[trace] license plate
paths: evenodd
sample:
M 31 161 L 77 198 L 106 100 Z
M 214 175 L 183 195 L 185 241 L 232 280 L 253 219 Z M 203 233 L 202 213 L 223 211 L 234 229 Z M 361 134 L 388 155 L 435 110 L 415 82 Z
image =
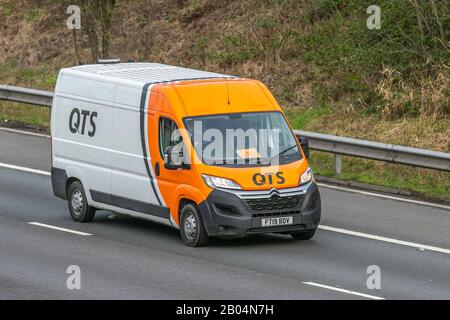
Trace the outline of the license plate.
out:
M 292 216 L 288 216 L 286 217 L 266 218 L 261 219 L 261 223 L 262 227 L 274 226 L 287 225 L 293 224 L 293 218 Z

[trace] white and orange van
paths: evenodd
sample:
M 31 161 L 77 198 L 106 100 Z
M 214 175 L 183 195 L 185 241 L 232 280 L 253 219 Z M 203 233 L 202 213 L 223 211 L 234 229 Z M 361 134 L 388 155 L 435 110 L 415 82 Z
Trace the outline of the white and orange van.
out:
M 228 238 L 260 233 L 277 233 L 290 234 L 295 239 L 308 239 L 312 237 L 320 221 L 321 207 L 319 191 L 307 162 L 308 147 L 297 140 L 281 109 L 267 88 L 259 81 L 156 63 L 115 63 L 77 66 L 63 69 L 59 73 L 53 101 L 51 121 L 52 149 L 52 168 L 51 175 L 54 194 L 67 201 L 72 219 L 78 222 L 92 221 L 97 208 L 166 224 L 180 230 L 182 241 L 189 246 L 200 246 L 206 243 L 209 236 Z

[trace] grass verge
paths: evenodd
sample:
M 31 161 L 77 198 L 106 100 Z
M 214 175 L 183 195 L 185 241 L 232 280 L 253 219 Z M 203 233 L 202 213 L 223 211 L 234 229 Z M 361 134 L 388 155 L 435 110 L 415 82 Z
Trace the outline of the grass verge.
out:
M 11 123 L 17 123 L 18 125 L 22 124 L 40 127 L 49 130 L 50 126 L 50 108 L 44 107 L 39 107 L 31 105 L 19 103 L 7 102 L 0 101 L 0 126 L 11 126 Z
M 439 201 L 450 200 L 450 173 L 402 165 L 351 157 L 343 156 L 342 167 L 342 172 L 339 176 L 334 173 L 334 155 L 316 151 L 311 151 L 310 164 L 315 174 L 320 176 L 337 178 L 342 180 L 359 182 L 367 184 L 387 187 L 405 190 L 409 191 L 414 196 L 435 201 Z

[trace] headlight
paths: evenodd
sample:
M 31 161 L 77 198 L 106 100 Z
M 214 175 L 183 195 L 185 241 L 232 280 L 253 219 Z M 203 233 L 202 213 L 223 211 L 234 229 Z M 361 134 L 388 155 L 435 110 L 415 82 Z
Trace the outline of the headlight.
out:
M 209 187 L 214 188 L 237 189 L 241 189 L 241 186 L 235 182 L 229 179 L 212 176 L 202 174 L 202 177 L 205 182 Z
M 300 185 L 305 184 L 309 182 L 313 179 L 313 173 L 311 168 L 309 166 L 301 176 L 300 179 Z

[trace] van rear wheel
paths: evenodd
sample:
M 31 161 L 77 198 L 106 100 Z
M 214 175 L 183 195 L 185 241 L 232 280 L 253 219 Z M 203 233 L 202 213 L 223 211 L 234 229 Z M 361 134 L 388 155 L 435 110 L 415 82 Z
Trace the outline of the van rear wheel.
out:
M 208 240 L 208 236 L 201 217 L 199 212 L 196 206 L 190 203 L 183 206 L 181 211 L 180 220 L 180 232 L 183 243 L 191 247 L 198 247 L 206 245 Z
M 71 216 L 74 221 L 79 222 L 89 222 L 93 220 L 95 213 L 95 208 L 89 206 L 87 200 L 84 189 L 82 185 L 79 181 L 75 181 L 69 186 L 68 193 L 68 201 L 69 211 Z

